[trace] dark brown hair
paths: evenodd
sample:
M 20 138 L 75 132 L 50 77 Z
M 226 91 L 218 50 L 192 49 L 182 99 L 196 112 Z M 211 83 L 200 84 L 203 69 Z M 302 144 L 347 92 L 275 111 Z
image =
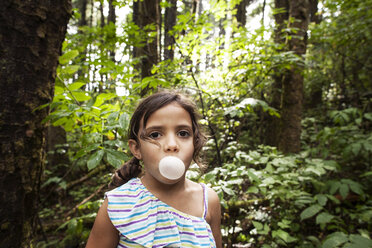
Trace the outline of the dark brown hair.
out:
M 199 154 L 207 139 L 203 133 L 199 121 L 200 117 L 195 104 L 183 95 L 179 93 L 171 91 L 162 91 L 149 96 L 141 101 L 134 112 L 130 121 L 128 133 L 128 139 L 134 139 L 139 145 L 139 139 L 145 140 L 147 141 L 143 134 L 139 134 L 140 125 L 142 120 L 143 127 L 145 127 L 150 116 L 159 109 L 169 104 L 174 103 L 178 104 L 189 113 L 192 122 L 194 150 L 193 156 L 193 160 L 197 163 L 199 167 L 202 167 L 199 156 Z M 111 188 L 117 187 L 125 183 L 131 179 L 140 175 L 142 171 L 140 161 L 134 157 L 116 171 L 112 178 L 112 181 L 109 186 Z

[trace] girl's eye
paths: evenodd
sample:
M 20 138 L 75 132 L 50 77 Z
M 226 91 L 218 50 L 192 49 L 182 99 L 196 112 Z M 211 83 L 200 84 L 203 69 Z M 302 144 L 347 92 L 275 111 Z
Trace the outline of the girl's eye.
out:
M 158 132 L 153 132 L 149 134 L 149 138 L 154 139 L 156 139 L 160 137 L 162 135 Z
M 183 130 L 181 131 L 179 131 L 178 134 L 180 137 L 190 137 L 191 136 L 189 131 Z

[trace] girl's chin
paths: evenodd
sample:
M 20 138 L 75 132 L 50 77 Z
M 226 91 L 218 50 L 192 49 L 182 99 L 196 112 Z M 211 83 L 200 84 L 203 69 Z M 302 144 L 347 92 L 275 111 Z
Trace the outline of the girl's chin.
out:
M 160 177 L 158 180 L 160 182 L 164 184 L 171 185 L 177 184 L 179 182 L 183 180 L 184 180 L 184 179 L 183 175 L 181 178 L 175 179 L 169 179 L 165 177 L 161 176 Z

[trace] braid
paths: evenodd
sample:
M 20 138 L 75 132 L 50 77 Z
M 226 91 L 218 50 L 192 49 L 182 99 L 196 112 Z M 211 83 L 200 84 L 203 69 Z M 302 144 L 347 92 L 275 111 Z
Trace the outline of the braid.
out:
M 142 169 L 140 163 L 140 162 L 137 158 L 133 157 L 132 159 L 127 162 L 118 169 L 117 169 L 112 177 L 112 181 L 110 183 L 108 188 L 113 189 L 122 185 L 129 181 L 131 179 L 137 177 L 142 173 Z

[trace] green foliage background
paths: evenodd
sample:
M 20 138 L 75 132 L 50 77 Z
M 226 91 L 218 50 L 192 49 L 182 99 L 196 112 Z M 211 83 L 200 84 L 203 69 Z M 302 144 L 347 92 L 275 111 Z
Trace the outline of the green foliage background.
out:
M 135 65 L 139 61 L 131 56 L 131 46 L 140 46 L 155 36 L 139 29 L 129 18 L 123 23 L 77 27 L 78 9 L 71 21 L 69 34 L 64 44 L 55 86 L 55 97 L 50 106 L 51 114 L 44 122 L 65 129 L 66 143 L 57 145 L 50 153 L 66 156 L 65 163 L 47 164 L 41 188 L 38 237 L 37 247 L 83 247 L 87 238 L 112 172 L 131 156 L 128 150 L 126 132 L 130 118 L 143 89 L 147 87 L 154 91 L 162 88 L 177 89 L 187 93 L 198 103 L 202 117 L 202 123 L 211 137 L 204 151 L 204 159 L 209 168 L 203 175 L 195 166 L 187 174 L 190 179 L 208 184 L 218 192 L 223 207 L 222 226 L 224 244 L 229 247 L 372 247 L 371 235 L 372 229 L 372 171 L 371 167 L 372 149 L 372 104 L 372 69 L 372 4 L 371 0 L 334 1 L 322 0 L 323 19 L 320 24 L 312 23 L 309 32 L 308 51 L 304 59 L 289 52 L 281 52 L 282 44 L 276 44 L 272 39 L 274 27 L 272 22 L 253 31 L 237 25 L 231 16 L 238 1 L 211 1 L 209 9 L 204 11 L 196 18 L 182 4 L 173 33 L 176 39 L 175 60 L 159 62 L 153 69 L 153 76 L 141 79 Z M 297 63 L 305 63 L 305 110 L 302 122 L 302 151 L 298 154 L 282 154 L 275 147 L 264 146 L 267 115 L 280 116 L 280 112 L 269 105 L 274 74 Z M 216 23 L 222 23 L 222 27 L 231 29 L 232 34 L 229 39 L 216 33 Z M 122 8 L 131 2 L 117 2 L 115 7 Z M 124 89 L 124 97 L 116 93 L 117 87 Z M 314 101 L 314 93 L 320 93 L 320 101 Z M 113 50 L 116 54 L 115 60 L 109 55 Z M 251 13 L 259 12 L 260 5 Z M 147 30 L 155 30 L 152 25 Z

